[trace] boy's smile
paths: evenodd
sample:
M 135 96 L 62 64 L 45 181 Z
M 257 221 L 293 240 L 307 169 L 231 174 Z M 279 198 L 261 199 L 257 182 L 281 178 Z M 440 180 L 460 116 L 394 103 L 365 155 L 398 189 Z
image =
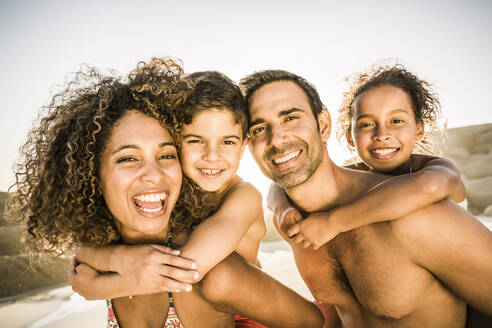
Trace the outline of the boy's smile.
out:
M 183 140 L 181 150 L 181 161 L 183 172 L 203 189 L 207 191 L 215 192 L 216 191 L 221 192 L 227 189 L 236 173 L 239 166 L 240 160 L 246 144 L 242 137 L 242 132 L 241 125 L 235 124 L 232 114 L 226 109 L 207 109 L 198 113 L 193 116 L 192 123 L 183 127 Z

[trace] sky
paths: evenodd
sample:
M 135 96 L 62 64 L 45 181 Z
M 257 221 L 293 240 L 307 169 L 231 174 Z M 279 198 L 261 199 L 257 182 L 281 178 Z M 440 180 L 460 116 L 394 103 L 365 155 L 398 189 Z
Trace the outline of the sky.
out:
M 0 135 L 2 160 L 0 164 L 0 190 L 6 190 L 14 181 L 12 168 L 40 107 L 45 105 L 71 72 L 76 72 L 83 63 L 103 69 L 114 69 L 124 75 L 140 61 L 156 56 L 182 59 L 186 71 L 219 70 L 237 82 L 243 76 L 262 69 L 284 69 L 303 76 L 317 87 L 322 100 L 334 117 L 348 86 L 345 77 L 377 63 L 401 63 L 420 77 L 432 83 L 441 100 L 444 121 L 449 128 L 492 122 L 490 95 L 492 84 L 492 1 L 483 0 L 443 1 L 422 0 L 406 1 L 308 1 L 277 0 L 271 1 L 250 0 L 246 1 L 185 1 L 122 1 L 87 0 L 81 1 L 57 0 L 45 1 L 1 0 L 0 5 Z M 269 184 L 247 152 L 238 173 L 264 192 Z M 340 165 L 350 154 L 332 137 L 327 145 L 330 155 Z

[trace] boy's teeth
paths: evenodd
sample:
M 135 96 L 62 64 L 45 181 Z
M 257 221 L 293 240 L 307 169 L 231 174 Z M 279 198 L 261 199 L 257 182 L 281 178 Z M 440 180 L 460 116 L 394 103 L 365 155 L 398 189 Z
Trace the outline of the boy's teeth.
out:
M 286 162 L 291 159 L 297 157 L 299 155 L 300 151 L 296 151 L 289 154 L 280 158 L 275 159 L 274 158 L 273 163 L 277 165 Z
M 391 153 L 396 151 L 399 148 L 387 148 L 385 149 L 375 149 L 371 151 L 373 153 L 377 155 L 387 155 Z
M 201 169 L 202 172 L 208 175 L 214 175 L 220 172 L 222 170 L 218 169 Z
M 157 202 L 166 199 L 166 194 L 164 193 L 146 193 L 148 194 L 144 194 L 136 195 L 134 198 L 142 202 Z

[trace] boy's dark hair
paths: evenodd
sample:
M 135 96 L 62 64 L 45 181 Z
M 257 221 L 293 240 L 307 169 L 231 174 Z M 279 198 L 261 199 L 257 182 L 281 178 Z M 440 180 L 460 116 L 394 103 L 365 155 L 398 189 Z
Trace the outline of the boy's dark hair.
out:
M 422 122 L 428 131 L 414 144 L 426 152 L 431 152 L 430 135 L 436 128 L 436 122 L 440 113 L 440 103 L 438 98 L 432 89 L 430 83 L 420 79 L 415 75 L 410 72 L 401 64 L 393 66 L 381 66 L 366 72 L 358 73 L 352 80 L 350 90 L 344 93 L 342 105 L 339 110 L 337 126 L 337 136 L 340 142 L 347 133 L 351 133 L 351 123 L 354 111 L 354 103 L 358 96 L 367 91 L 374 88 L 385 85 L 393 86 L 401 89 L 409 96 L 416 122 L 418 123 Z
M 182 120 L 183 124 L 191 124 L 194 115 L 205 110 L 216 109 L 229 111 L 233 116 L 235 124 L 240 124 L 242 131 L 243 140 L 247 136 L 248 126 L 245 101 L 239 88 L 234 82 L 222 73 L 215 71 L 205 71 L 201 72 L 196 72 L 186 76 L 194 86 L 193 91 L 182 108 L 181 114 L 183 115 Z
M 305 79 L 297 75 L 287 71 L 281 70 L 262 70 L 264 71 L 255 72 L 241 79 L 239 85 L 246 101 L 247 105 L 249 105 L 249 101 L 252 94 L 263 86 L 272 82 L 283 81 L 290 81 L 294 83 L 304 91 L 309 101 L 313 113 L 317 118 L 318 115 L 325 107 L 321 101 L 318 93 L 314 86 Z

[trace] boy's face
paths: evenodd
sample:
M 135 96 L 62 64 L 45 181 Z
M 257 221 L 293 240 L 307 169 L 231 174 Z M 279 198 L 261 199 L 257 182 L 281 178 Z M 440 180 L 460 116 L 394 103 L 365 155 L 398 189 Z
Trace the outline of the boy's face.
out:
M 199 112 L 193 118 L 191 124 L 183 126 L 183 139 L 181 149 L 181 162 L 183 173 L 205 190 L 222 192 L 226 190 L 232 182 L 233 178 L 236 174 L 246 143 L 242 138 L 243 132 L 240 124 L 234 124 L 233 115 L 227 110 L 212 109 Z
M 416 123 L 410 98 L 402 89 L 388 85 L 384 85 L 369 90 L 359 95 L 354 104 L 354 113 L 352 119 L 352 134 L 347 137 L 349 144 L 355 147 L 363 162 L 376 171 L 390 173 L 408 166 L 413 149 L 414 141 L 423 135 L 423 125 Z

